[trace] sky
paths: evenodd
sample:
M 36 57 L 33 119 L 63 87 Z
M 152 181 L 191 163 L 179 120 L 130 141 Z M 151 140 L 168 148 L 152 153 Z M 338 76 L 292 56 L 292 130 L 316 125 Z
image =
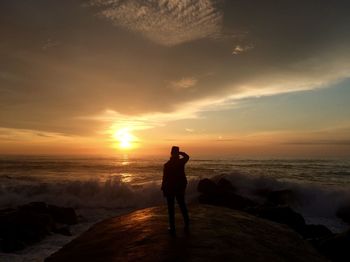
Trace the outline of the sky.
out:
M 309 0 L 305 1 L 255 0 L 80 0 L 71 1 L 50 0 L 2 0 L 0 7 L 0 154 L 99 155 L 168 155 L 171 145 L 177 145 L 196 157 L 350 157 L 350 15 L 350 5 L 348 1 Z

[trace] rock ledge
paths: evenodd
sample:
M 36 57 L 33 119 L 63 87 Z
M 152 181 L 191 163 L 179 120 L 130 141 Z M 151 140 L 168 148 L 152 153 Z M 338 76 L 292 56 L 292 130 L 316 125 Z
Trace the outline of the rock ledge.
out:
M 129 214 L 105 220 L 97 224 L 45 260 L 47 262 L 86 261 L 325 261 L 325 259 L 320 255 L 305 241 L 301 237 L 286 226 L 255 217 L 243 212 L 220 207 L 202 205 L 190 206 L 192 222 L 191 232 L 187 234 L 183 233 L 181 217 L 176 216 L 178 228 L 176 237 L 171 237 L 167 232 L 167 215 L 165 207 L 156 207 L 139 210 Z

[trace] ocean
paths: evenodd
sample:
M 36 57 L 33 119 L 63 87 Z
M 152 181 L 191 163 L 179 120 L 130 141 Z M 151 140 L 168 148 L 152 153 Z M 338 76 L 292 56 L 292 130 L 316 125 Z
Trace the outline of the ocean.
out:
M 52 204 L 72 207 L 76 209 L 81 222 L 77 225 L 72 227 L 73 236 L 51 235 L 41 242 L 11 255 L 0 253 L 0 261 L 40 261 L 100 220 L 137 209 L 164 203 L 160 186 L 162 175 L 162 168 L 167 158 L 157 158 L 137 159 L 125 156 L 120 158 L 106 157 L 66 157 L 0 156 L 0 208 L 15 207 L 19 205 L 34 201 L 42 201 Z M 189 181 L 186 195 L 188 202 L 195 202 L 198 195 L 197 190 L 198 181 L 203 178 L 224 177 L 230 180 L 237 189 L 239 194 L 254 198 L 253 192 L 266 189 L 274 190 L 289 189 L 293 190 L 301 201 L 293 208 L 304 215 L 307 223 L 323 224 L 329 227 L 333 232 L 341 232 L 348 227 L 334 215 L 339 206 L 350 203 L 350 159 L 233 159 L 190 159 L 185 170 Z

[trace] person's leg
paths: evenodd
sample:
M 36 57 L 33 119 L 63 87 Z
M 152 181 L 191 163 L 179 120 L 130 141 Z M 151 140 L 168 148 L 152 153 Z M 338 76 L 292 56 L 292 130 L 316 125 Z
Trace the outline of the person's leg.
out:
M 176 199 L 180 208 L 181 212 L 183 216 L 185 227 L 186 228 L 190 227 L 189 226 L 189 217 L 187 208 L 184 197 L 184 194 L 178 194 L 177 196 L 176 194 Z
M 169 219 L 169 229 L 173 231 L 175 230 L 175 198 L 174 196 L 167 196 L 168 213 Z

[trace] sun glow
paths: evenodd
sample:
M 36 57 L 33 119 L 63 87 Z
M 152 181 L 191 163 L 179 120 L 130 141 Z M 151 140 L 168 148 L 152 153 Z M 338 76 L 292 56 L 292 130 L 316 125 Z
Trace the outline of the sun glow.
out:
M 118 147 L 121 149 L 132 149 L 135 145 L 136 137 L 132 134 L 128 128 L 123 128 L 118 130 L 113 133 L 113 138 L 119 142 Z

